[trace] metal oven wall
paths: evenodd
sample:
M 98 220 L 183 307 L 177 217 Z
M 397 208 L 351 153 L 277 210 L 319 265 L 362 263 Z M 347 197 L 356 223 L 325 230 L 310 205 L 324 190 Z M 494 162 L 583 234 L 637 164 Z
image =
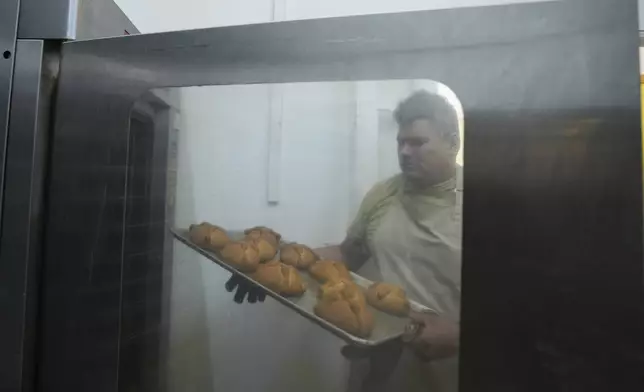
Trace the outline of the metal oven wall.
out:
M 128 37 L 65 44 L 53 152 L 46 249 L 41 385 L 53 390 L 111 391 L 128 383 L 118 371 L 122 353 L 124 244 L 126 209 L 130 112 L 136 100 L 151 88 L 172 86 L 411 78 L 428 78 L 448 84 L 460 98 L 465 111 L 465 174 L 461 391 L 546 391 L 563 389 L 574 391 L 628 389 L 640 381 L 642 274 L 642 209 L 636 2 L 625 3 L 620 8 L 599 0 L 571 1 L 306 21 L 221 28 Z
M 35 357 L 38 282 L 44 214 L 43 207 L 43 198 L 46 169 L 48 137 L 50 123 L 51 101 L 58 76 L 59 45 L 36 40 L 18 40 L 16 45 L 12 95 L 5 164 L 5 186 L 3 192 L 2 234 L 0 238 L 0 285 L 2 293 L 3 320 L 0 324 L 0 346 L 4 347 L 0 360 L 2 372 L 0 379 L 0 390 L 13 391 L 31 391 L 33 386 Z
M 20 8 L 18 34 L 20 38 L 56 40 L 84 40 L 139 33 L 138 30 L 113 0 L 20 0 Z
M 40 286 L 40 265 L 44 211 L 45 183 L 47 175 L 48 137 L 51 130 L 52 101 L 58 79 L 61 40 L 76 38 L 92 38 L 119 35 L 138 32 L 116 4 L 110 1 L 38 0 L 10 0 L 0 2 L 0 213 L 1 221 L 0 258 L 0 308 L 3 316 L 0 325 L 0 391 L 33 391 L 37 359 L 34 355 L 37 344 L 38 298 Z

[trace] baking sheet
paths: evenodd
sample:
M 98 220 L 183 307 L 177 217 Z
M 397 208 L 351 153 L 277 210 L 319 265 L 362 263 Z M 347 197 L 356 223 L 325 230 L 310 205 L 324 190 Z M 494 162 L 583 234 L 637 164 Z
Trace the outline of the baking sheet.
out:
M 339 328 L 314 314 L 313 309 L 317 301 L 317 294 L 320 284 L 304 271 L 299 271 L 302 278 L 308 290 L 300 297 L 284 297 L 260 284 L 245 274 L 238 271 L 224 262 L 222 258 L 215 252 L 204 249 L 193 243 L 189 238 L 188 229 L 173 229 L 172 234 L 181 242 L 228 271 L 239 275 L 265 290 L 267 294 L 286 306 L 344 340 L 354 345 L 361 346 L 375 346 L 397 338 L 403 334 L 405 328 L 410 319 L 393 316 L 369 306 L 370 311 L 374 314 L 374 328 L 370 337 L 365 339 L 353 335 Z M 354 281 L 365 289 L 374 282 L 352 273 Z M 409 301 L 413 311 L 433 311 L 428 308 L 413 301 Z M 244 234 L 238 233 L 228 233 L 234 239 L 239 239 Z

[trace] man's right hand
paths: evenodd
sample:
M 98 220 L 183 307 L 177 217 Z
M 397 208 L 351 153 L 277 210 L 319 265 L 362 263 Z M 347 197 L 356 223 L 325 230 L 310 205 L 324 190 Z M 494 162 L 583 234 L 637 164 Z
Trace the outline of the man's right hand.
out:
M 459 324 L 443 316 L 433 313 L 412 311 L 410 314 L 412 321 L 411 327 L 405 334 L 403 338 L 422 360 L 428 361 L 444 359 L 457 356 L 459 351 L 459 339 L 460 331 Z
M 226 282 L 225 287 L 228 292 L 232 292 L 235 291 L 234 297 L 234 301 L 240 304 L 247 300 L 249 303 L 264 302 L 267 294 L 261 289 L 234 272 L 230 279 Z
M 375 347 L 358 347 L 349 345 L 342 348 L 341 353 L 347 360 L 356 361 L 368 360 L 368 368 L 367 373 L 363 375 L 359 389 L 361 391 L 374 391 L 386 384 L 389 378 L 395 369 L 399 361 L 403 351 L 403 343 L 401 339 L 395 339 Z

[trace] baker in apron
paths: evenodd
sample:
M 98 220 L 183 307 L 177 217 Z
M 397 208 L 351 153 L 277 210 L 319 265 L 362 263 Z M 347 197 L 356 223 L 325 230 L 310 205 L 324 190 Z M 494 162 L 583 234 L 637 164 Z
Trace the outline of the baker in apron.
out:
M 400 103 L 394 113 L 399 129 L 397 140 L 399 160 L 402 173 L 374 186 L 365 197 L 342 245 L 315 250 L 323 257 L 342 260 L 355 272 L 369 260 L 374 262 L 380 280 L 402 286 L 410 298 L 433 309 L 436 313 L 410 315 L 413 321 L 402 341 L 395 341 L 372 350 L 361 351 L 347 346 L 342 352 L 353 362 L 347 392 L 414 392 L 418 391 L 445 392 L 458 391 L 458 349 L 461 282 L 461 218 L 462 192 L 461 169 L 455 162 L 460 148 L 459 123 L 456 110 L 445 98 L 425 91 L 417 91 Z M 247 296 L 249 302 L 262 301 L 265 295 L 235 276 L 227 284 L 227 290 L 236 291 L 235 302 L 243 302 Z
M 398 141 L 399 161 L 402 173 L 374 186 L 365 197 L 340 249 L 342 257 L 352 270 L 356 270 L 368 260 L 373 260 L 380 280 L 402 286 L 410 298 L 435 310 L 438 314 L 413 314 L 414 324 L 406 336 L 407 346 L 395 342 L 372 352 L 352 353 L 350 349 L 346 350 L 349 357 L 367 357 L 356 362 L 352 368 L 349 384 L 349 391 L 416 391 L 449 392 L 458 390 L 458 345 L 461 286 L 461 247 L 462 171 L 455 161 L 460 145 L 458 116 L 455 109 L 442 97 L 419 90 L 400 103 L 393 115 L 399 126 Z

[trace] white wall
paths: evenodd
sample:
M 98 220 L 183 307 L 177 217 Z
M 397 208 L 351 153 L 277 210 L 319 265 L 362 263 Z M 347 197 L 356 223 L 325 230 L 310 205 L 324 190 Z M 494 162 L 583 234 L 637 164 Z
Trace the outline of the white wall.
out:
M 315 246 L 341 242 L 350 219 L 355 178 L 361 179 L 366 191 L 377 180 L 380 166 L 386 164 L 392 172 L 397 166 L 396 158 L 380 163 L 377 156 L 355 154 L 354 148 L 365 151 L 380 144 L 377 122 L 378 107 L 391 108 L 415 87 L 412 81 L 381 82 L 362 82 L 361 87 L 369 87 L 374 99 L 356 103 L 356 85 L 352 83 L 310 83 L 281 85 L 280 89 L 283 97 L 280 122 L 281 158 L 273 169 L 279 171 L 277 203 L 268 203 L 269 162 L 271 122 L 270 86 L 259 85 L 182 88 L 182 120 L 179 143 L 175 223 L 181 228 L 205 219 L 235 231 L 260 224 L 275 228 L 287 238 Z M 172 290 L 171 383 L 177 391 L 187 384 L 219 390 L 281 391 L 301 389 L 319 391 L 341 391 L 347 374 L 347 364 L 339 354 L 342 342 L 269 299 L 266 304 L 235 306 L 223 287 L 229 274 L 182 245 L 175 248 L 175 274 Z M 243 376 L 248 369 L 263 369 L 252 379 Z M 363 111 L 364 123 L 356 123 L 357 106 Z M 396 145 L 393 139 L 383 144 L 395 154 Z M 232 352 L 240 360 L 233 363 L 229 357 Z M 364 159 L 359 169 L 355 158 Z M 283 371 L 288 363 L 290 372 Z
M 270 110 L 270 86 L 261 85 L 182 88 L 182 122 L 179 140 L 176 210 L 176 224 L 183 228 L 196 221 L 207 220 L 235 231 L 259 224 L 271 226 L 283 233 L 287 238 L 315 245 L 324 239 L 339 241 L 346 225 L 350 174 L 347 170 L 354 104 L 342 97 L 353 97 L 350 83 L 284 85 L 281 124 L 282 156 L 277 169 L 282 171 L 278 204 L 267 203 Z M 175 247 L 171 313 L 170 370 L 168 380 L 172 390 L 184 391 L 189 384 L 195 391 L 212 390 L 243 391 L 281 391 L 299 389 L 323 391 L 339 390 L 343 382 L 345 366 L 339 355 L 340 342 L 270 299 L 263 305 L 233 305 L 231 294 L 225 293 L 224 284 L 230 275 L 184 246 Z M 307 347 L 312 340 L 327 348 L 322 353 Z M 248 369 L 262 369 L 252 377 L 248 377 Z M 315 369 L 327 369 L 334 377 L 328 377 Z M 284 367 L 289 362 L 290 372 Z
M 177 0 L 114 0 L 143 33 L 235 25 L 268 22 L 272 20 L 273 8 L 274 3 L 281 12 L 281 19 L 289 20 L 354 15 L 439 9 L 550 1 L 559 0 L 401 0 L 397 1 L 385 0 L 328 0 L 324 1 L 312 0 Z
M 393 170 L 395 154 L 386 153 L 386 144 L 379 139 L 378 110 L 391 110 L 397 101 L 418 85 L 413 82 L 381 84 L 365 82 L 357 84 L 336 83 L 283 86 L 276 96 L 267 86 L 244 86 L 189 88 L 181 92 L 181 108 L 176 209 L 176 224 L 184 227 L 196 221 L 208 220 L 235 230 L 261 223 L 272 226 L 284 233 L 287 238 L 315 245 L 338 242 L 361 197 L 380 176 Z M 171 391 L 339 391 L 343 389 L 348 366 L 339 353 L 342 342 L 269 299 L 262 305 L 235 305 L 223 287 L 230 274 L 176 243 L 171 292 L 171 331 L 167 380 Z M 115 0 L 143 33 L 306 18 L 521 2 L 496 0 L 409 0 L 396 2 L 381 0 L 344 1 L 282 0 Z M 275 98 L 283 102 L 279 131 L 274 133 Z M 277 204 L 268 204 L 268 188 L 276 192 Z M 280 158 L 268 165 L 269 152 Z M 271 141 L 281 138 L 277 151 Z
M 350 174 L 350 142 L 353 135 L 355 106 L 352 83 L 307 83 L 283 85 L 283 115 L 281 121 L 281 160 L 274 169 L 281 173 L 278 179 L 279 199 L 274 204 L 267 201 L 269 138 L 269 86 L 261 85 L 198 87 L 182 89 L 182 113 L 183 125 L 180 138 L 177 208 L 177 224 L 185 227 L 196 220 L 206 220 L 217 223 L 231 230 L 240 230 L 260 224 L 275 228 L 290 239 L 317 246 L 341 240 L 349 217 L 348 209 Z
M 115 1 L 142 33 L 148 33 L 203 28 L 230 25 L 236 25 L 267 22 L 271 20 L 273 0 L 244 0 L 238 1 L 228 0 L 116 0 Z
M 287 2 L 287 19 L 301 19 L 331 17 L 353 15 L 371 14 L 428 10 L 497 5 L 517 3 L 543 2 L 549 0 L 410 0 L 398 1 L 378 0 L 368 1 L 370 0 L 348 1 L 344 0 L 308 1 L 301 1 L 293 0 Z

